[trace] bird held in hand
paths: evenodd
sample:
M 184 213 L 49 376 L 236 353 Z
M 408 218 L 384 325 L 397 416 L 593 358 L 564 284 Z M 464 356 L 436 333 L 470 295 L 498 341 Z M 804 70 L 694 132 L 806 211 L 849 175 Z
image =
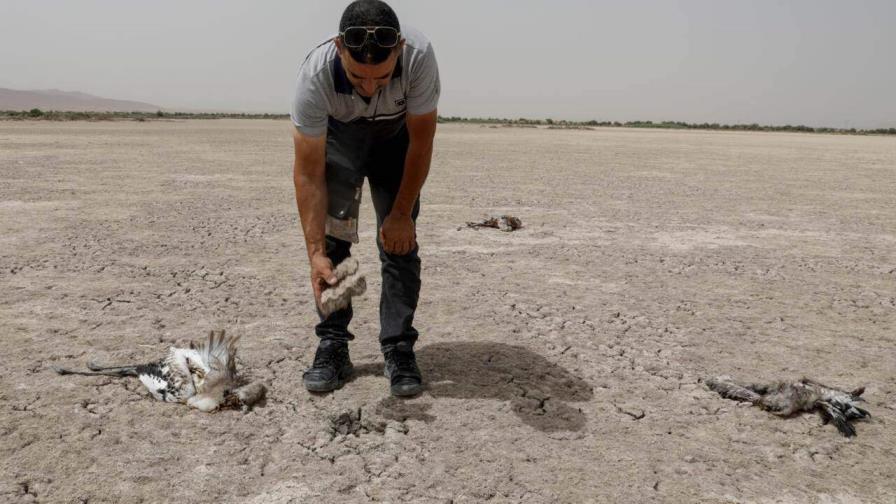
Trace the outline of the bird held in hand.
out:
M 338 310 L 348 307 L 353 297 L 363 295 L 366 291 L 366 281 L 364 276 L 360 273 L 358 261 L 353 257 L 348 257 L 335 267 L 334 274 L 338 280 L 336 284 L 324 290 L 321 294 L 320 310 L 324 316 L 328 316 Z

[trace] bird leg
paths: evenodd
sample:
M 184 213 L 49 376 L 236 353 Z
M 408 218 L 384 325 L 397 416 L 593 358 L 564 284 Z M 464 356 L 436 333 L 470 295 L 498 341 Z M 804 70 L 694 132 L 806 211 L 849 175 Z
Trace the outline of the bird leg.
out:
M 130 365 L 128 366 L 100 366 L 92 362 L 88 362 L 87 366 L 90 371 L 82 371 L 53 366 L 53 370 L 60 375 L 73 375 L 96 376 L 106 376 L 121 377 L 138 376 L 137 366 Z
M 82 371 L 59 367 L 54 366 L 53 369 L 58 375 L 72 375 L 95 376 L 105 376 L 122 377 L 137 376 L 136 367 L 127 367 L 111 368 L 107 370 L 86 371 Z
M 113 372 L 122 373 L 122 376 L 137 376 L 138 372 L 137 371 L 138 366 L 134 365 L 116 366 L 101 366 L 93 362 L 88 362 L 87 365 L 88 369 L 92 371 Z

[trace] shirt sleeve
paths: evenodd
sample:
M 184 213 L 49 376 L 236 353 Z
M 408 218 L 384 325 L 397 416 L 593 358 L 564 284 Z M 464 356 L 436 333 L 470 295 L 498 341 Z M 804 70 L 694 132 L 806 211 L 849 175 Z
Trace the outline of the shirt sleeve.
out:
M 328 120 L 328 100 L 322 72 L 312 73 L 307 65 L 303 64 L 298 73 L 296 84 L 291 107 L 290 115 L 294 125 L 298 131 L 308 136 L 316 137 L 326 133 Z
M 432 45 L 428 44 L 426 50 L 411 70 L 407 109 L 410 115 L 420 115 L 429 113 L 437 108 L 440 92 L 440 80 L 438 68 Z

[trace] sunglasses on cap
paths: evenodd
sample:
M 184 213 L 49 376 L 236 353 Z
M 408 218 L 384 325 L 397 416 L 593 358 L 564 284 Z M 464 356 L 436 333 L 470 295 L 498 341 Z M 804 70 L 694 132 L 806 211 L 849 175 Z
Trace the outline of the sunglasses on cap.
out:
M 345 45 L 350 48 L 356 49 L 362 47 L 367 41 L 369 35 L 373 34 L 373 41 L 382 48 L 391 48 L 397 46 L 400 40 L 400 32 L 394 28 L 383 26 L 375 27 L 349 27 L 344 30 L 340 34 Z

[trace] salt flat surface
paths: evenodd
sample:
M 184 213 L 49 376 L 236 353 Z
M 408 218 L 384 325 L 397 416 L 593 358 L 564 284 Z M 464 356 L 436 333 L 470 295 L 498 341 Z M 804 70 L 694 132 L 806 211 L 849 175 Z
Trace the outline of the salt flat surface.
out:
M 222 120 L 213 121 L 78 123 L 0 122 L 0 449 L 0 500 L 16 502 L 718 502 L 890 502 L 896 492 L 896 323 L 896 138 L 850 136 L 611 129 L 564 131 L 441 125 L 418 228 L 424 284 L 416 325 L 422 334 L 416 350 L 429 390 L 413 400 L 390 399 L 377 339 L 380 279 L 369 196 L 363 201 L 361 243 L 353 250 L 369 280 L 368 294 L 356 302 L 351 351 L 357 377 L 334 394 L 313 397 L 300 384 L 316 344 L 306 259 L 291 182 L 292 150 L 289 121 Z M 239 368 L 270 385 L 268 403 L 247 415 L 232 411 L 208 414 L 150 400 L 137 381 L 54 375 L 51 365 L 152 361 L 170 345 L 220 327 L 242 335 Z M 873 420 L 857 424 L 858 436 L 848 441 L 810 414 L 786 420 L 721 399 L 698 380 L 717 373 L 757 381 L 807 376 L 848 389 L 863 384 Z M 519 216 L 526 227 L 513 233 L 467 229 L 463 223 L 502 213 Z

